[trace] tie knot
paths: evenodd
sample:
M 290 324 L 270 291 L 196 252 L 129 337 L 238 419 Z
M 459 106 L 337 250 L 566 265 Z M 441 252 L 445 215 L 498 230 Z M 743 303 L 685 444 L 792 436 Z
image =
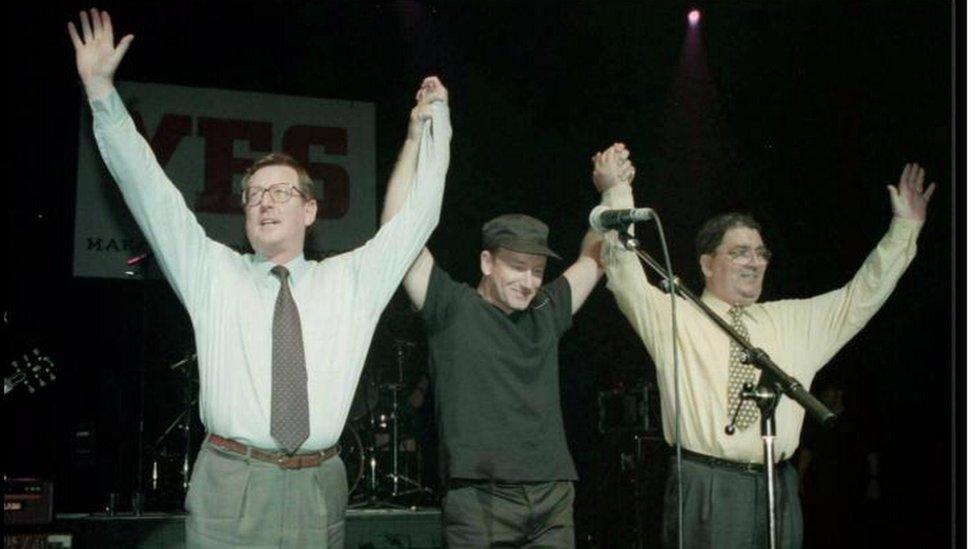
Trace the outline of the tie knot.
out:
M 744 311 L 744 307 L 739 305 L 735 305 L 730 310 L 730 314 L 733 319 L 739 319 Z
M 279 279 L 283 284 L 288 277 L 289 273 L 288 269 L 285 266 L 277 265 L 271 269 L 271 273 Z

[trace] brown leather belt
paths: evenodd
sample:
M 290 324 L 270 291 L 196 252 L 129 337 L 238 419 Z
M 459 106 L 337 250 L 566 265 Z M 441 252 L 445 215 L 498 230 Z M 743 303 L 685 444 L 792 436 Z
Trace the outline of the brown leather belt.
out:
M 236 441 L 224 438 L 210 433 L 208 440 L 214 445 L 222 449 L 264 462 L 272 463 L 284 469 L 301 469 L 317 466 L 338 454 L 339 449 L 338 445 L 330 448 L 314 452 L 291 455 L 280 452 L 271 452 L 252 447 Z

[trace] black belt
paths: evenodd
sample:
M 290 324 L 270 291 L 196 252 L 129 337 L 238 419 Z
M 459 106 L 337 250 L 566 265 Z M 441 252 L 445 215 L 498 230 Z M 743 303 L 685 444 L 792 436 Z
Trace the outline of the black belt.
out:
M 492 479 L 479 479 L 449 478 L 446 483 L 448 490 L 476 486 L 486 486 L 493 485 L 502 487 L 524 485 L 537 485 L 549 483 L 568 482 L 574 482 L 567 479 L 559 480 L 544 480 L 516 481 Z
M 683 459 L 688 459 L 692 461 L 714 467 L 719 467 L 753 473 L 764 473 L 765 467 L 763 463 L 747 463 L 739 462 L 701 454 L 682 448 L 681 453 Z M 775 464 L 775 468 L 781 468 L 786 462 L 785 460 Z
M 473 479 L 451 478 L 447 480 L 447 489 L 457 489 L 475 485 L 487 485 L 492 483 L 492 481 L 488 479 Z

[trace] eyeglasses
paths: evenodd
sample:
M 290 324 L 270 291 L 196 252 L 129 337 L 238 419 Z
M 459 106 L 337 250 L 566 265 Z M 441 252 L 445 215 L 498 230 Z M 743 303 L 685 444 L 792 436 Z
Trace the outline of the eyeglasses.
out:
M 732 248 L 732 249 L 725 253 L 729 256 L 734 264 L 742 266 L 747 265 L 753 257 L 758 263 L 767 263 L 771 260 L 772 252 L 765 247 L 753 249 L 743 246 Z
M 272 201 L 279 204 L 288 202 L 295 194 L 303 198 L 307 198 L 303 192 L 293 185 L 286 183 L 279 183 L 265 188 L 254 186 L 247 187 L 242 194 L 242 204 L 248 206 L 253 206 L 259 204 L 263 199 L 265 193 L 270 194 Z

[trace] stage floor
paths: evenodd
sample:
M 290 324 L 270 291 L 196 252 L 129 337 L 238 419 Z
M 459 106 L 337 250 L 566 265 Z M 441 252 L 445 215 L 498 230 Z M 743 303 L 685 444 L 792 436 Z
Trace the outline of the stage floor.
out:
M 18 547 L 36 547 L 105 548 L 112 547 L 127 548 L 178 549 L 184 547 L 184 513 L 146 513 L 140 516 L 121 514 L 110 516 L 103 514 L 58 514 L 52 524 L 40 526 L 5 527 L 5 548 Z M 418 508 L 414 509 L 352 509 L 347 512 L 346 547 L 352 549 L 363 547 L 376 548 L 441 548 L 441 514 L 439 508 Z

